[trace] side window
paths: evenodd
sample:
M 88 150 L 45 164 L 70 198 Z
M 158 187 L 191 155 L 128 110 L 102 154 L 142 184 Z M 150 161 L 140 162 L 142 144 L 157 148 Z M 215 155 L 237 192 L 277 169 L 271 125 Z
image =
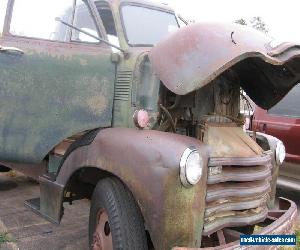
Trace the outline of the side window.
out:
M 103 23 L 109 42 L 119 47 L 120 45 L 119 40 L 117 34 L 116 28 L 112 12 L 108 3 L 107 2 L 95 1 L 95 5 L 96 5 L 98 11 Z
M 89 10 L 85 3 L 81 0 L 77 0 L 77 6 L 76 6 L 74 19 L 73 26 L 74 26 L 83 30 L 93 35 L 98 37 L 98 34 L 95 22 L 92 16 L 91 15 Z M 96 39 L 81 32 L 74 30 L 72 30 L 72 41 L 84 42 L 93 43 L 98 43 L 100 42 Z
M 297 84 L 281 101 L 268 111 L 268 114 L 280 116 L 285 116 L 289 117 L 300 118 L 300 108 L 299 110 L 300 104 L 300 83 Z
M 73 0 L 53 0 L 49 1 L 25 0 L 15 0 L 12 17 L 10 28 L 10 33 L 14 35 L 52 40 L 64 41 L 68 41 L 68 34 L 70 34 L 70 28 L 56 21 L 55 18 L 59 17 L 66 22 L 72 23 L 72 18 Z
M 1 0 L 0 3 L 0 36 L 2 35 L 4 22 L 5 17 L 6 13 L 7 5 L 8 0 Z

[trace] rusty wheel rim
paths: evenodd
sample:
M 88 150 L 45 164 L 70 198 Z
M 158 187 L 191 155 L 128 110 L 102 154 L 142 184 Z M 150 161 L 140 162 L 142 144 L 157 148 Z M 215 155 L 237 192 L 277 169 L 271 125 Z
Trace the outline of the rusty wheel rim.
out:
M 96 218 L 97 222 L 95 230 L 93 237 L 93 241 L 92 248 L 94 250 L 113 250 L 112 236 L 111 233 L 108 217 L 106 210 L 102 209 L 100 209 L 97 214 Z

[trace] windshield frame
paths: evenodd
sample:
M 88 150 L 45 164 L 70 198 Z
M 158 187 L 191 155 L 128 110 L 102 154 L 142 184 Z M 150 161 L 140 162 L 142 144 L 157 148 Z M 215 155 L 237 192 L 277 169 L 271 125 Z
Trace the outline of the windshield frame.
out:
M 164 8 L 157 6 L 150 5 L 142 3 L 128 2 L 124 2 L 120 4 L 119 9 L 121 23 L 125 39 L 127 43 L 130 47 L 153 47 L 156 45 L 150 44 L 133 44 L 129 43 L 129 39 L 127 33 L 126 27 L 124 22 L 123 11 L 123 7 L 127 6 L 131 6 L 140 7 L 153 10 L 164 12 L 168 14 L 172 14 L 173 15 L 175 19 L 179 29 L 180 29 L 180 27 L 177 16 L 176 17 L 175 11 L 174 11 L 170 9 Z

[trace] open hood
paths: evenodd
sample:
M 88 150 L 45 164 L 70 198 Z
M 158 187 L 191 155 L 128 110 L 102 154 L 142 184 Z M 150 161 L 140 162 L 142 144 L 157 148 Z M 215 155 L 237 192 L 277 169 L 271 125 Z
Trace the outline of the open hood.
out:
M 282 99 L 300 80 L 300 45 L 289 43 L 283 43 L 278 46 L 272 46 L 271 39 L 260 32 L 248 27 L 236 24 L 202 23 L 197 23 L 181 29 L 156 45 L 149 53 L 149 57 L 156 73 L 165 86 L 171 91 L 179 95 L 185 95 L 198 89 L 208 84 L 214 80 L 225 71 L 232 70 L 237 75 L 238 83 L 247 93 L 254 102 L 259 106 L 265 109 L 269 109 Z

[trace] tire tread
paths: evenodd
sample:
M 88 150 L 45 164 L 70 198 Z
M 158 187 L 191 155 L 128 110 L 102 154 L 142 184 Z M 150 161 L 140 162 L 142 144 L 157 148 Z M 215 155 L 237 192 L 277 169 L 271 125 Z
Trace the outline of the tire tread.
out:
M 114 177 L 110 177 L 99 181 L 93 193 L 90 211 L 89 234 L 89 241 L 91 246 L 96 219 L 96 215 L 99 208 L 105 208 L 108 214 L 113 240 L 114 250 L 148 250 L 146 235 L 142 216 L 139 208 L 132 194 L 121 181 Z

